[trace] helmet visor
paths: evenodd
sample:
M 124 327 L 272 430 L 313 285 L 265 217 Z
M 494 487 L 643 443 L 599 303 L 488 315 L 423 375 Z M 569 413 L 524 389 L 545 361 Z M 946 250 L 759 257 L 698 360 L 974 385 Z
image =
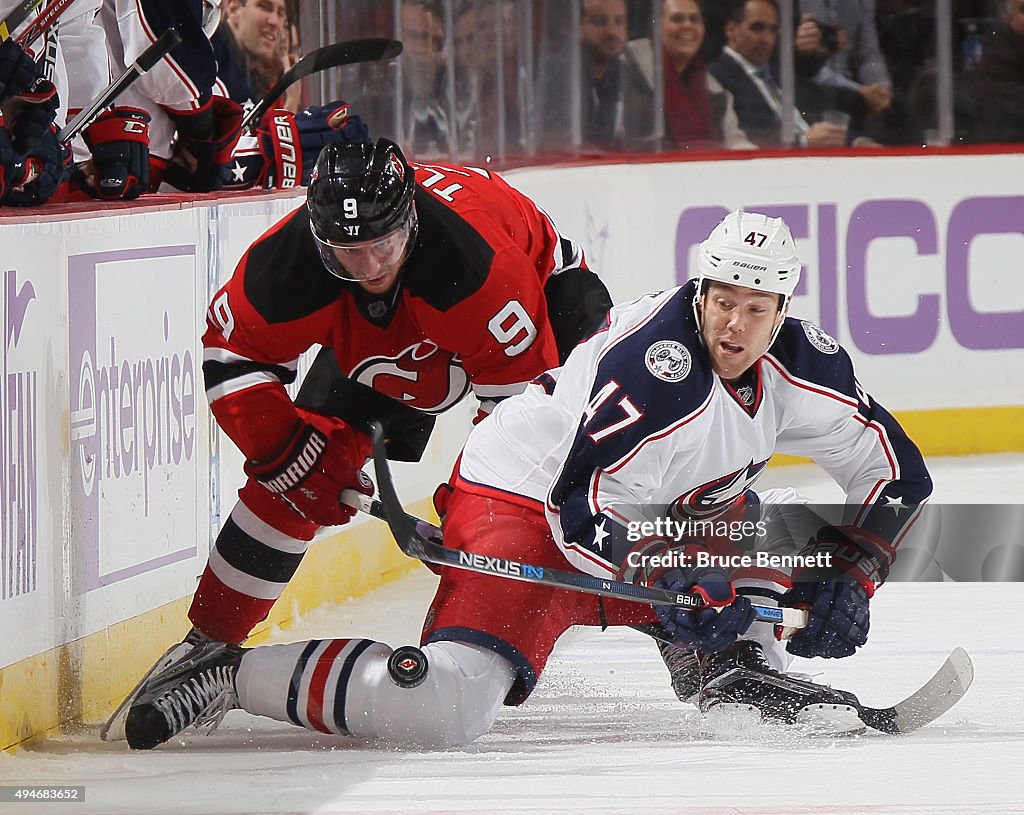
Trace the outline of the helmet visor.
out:
M 370 283 L 397 276 L 407 255 L 415 227 L 415 216 L 406 219 L 399 227 L 384 235 L 358 243 L 339 243 L 328 241 L 313 233 L 323 260 L 328 270 L 343 280 L 360 283 Z

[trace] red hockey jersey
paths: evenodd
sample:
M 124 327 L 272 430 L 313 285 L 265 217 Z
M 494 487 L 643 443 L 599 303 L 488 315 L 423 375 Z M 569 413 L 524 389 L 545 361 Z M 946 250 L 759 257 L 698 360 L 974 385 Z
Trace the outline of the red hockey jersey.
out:
M 309 216 L 303 205 L 269 230 L 244 255 L 230 281 L 216 295 L 207 313 L 204 366 L 208 399 L 220 425 L 249 459 L 261 459 L 276 452 L 285 442 L 297 414 L 283 386 L 294 380 L 299 355 L 318 343 L 334 350 L 342 375 L 424 413 L 439 413 L 456 403 L 471 389 L 485 406 L 523 390 L 531 379 L 559 362 L 543 289 L 550 276 L 585 264 L 579 245 L 559 234 L 550 219 L 531 201 L 490 171 L 444 165 L 414 166 L 416 177 L 415 201 L 420 231 L 397 288 L 383 296 L 370 295 L 355 284 L 335 278 L 323 266 L 309 230 Z

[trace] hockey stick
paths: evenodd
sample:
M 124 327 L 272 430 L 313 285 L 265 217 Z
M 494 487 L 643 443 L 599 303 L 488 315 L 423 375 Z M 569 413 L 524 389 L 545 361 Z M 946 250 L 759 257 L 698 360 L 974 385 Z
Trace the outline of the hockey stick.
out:
M 292 84 L 311 74 L 327 69 L 352 64 L 392 59 L 400 55 L 403 49 L 402 43 L 396 40 L 384 38 L 369 38 L 345 41 L 325 46 L 310 52 L 284 73 L 281 77 L 256 104 L 243 119 L 240 128 L 240 132 L 245 132 L 261 119 L 264 115 Z
M 143 51 L 135 61 L 85 108 L 78 113 L 58 134 L 58 140 L 63 144 L 67 144 L 82 130 L 94 121 L 122 93 L 142 75 L 147 72 L 168 53 L 181 42 L 181 35 L 173 28 L 164 32 L 159 38 Z
M 21 46 L 26 47 L 45 34 L 75 0 L 54 0 L 16 37 L 16 42 Z
M 11 38 L 13 31 L 17 29 L 33 10 L 41 4 L 44 0 L 22 0 L 0 23 L 0 41 L 5 41 Z
M 861 705 L 855 706 L 859 717 L 868 727 L 889 734 L 902 734 L 914 731 L 932 722 L 955 705 L 965 694 L 973 682 L 974 672 L 973 664 L 969 656 L 963 648 L 957 647 L 951 653 L 930 680 L 901 702 L 886 708 L 873 708 Z
M 382 428 L 378 423 L 373 423 L 374 466 L 381 500 L 376 502 L 354 491 L 344 491 L 342 500 L 370 514 L 384 516 L 402 553 L 425 562 L 501 577 L 642 603 L 677 606 L 695 610 L 705 607 L 705 600 L 696 593 L 678 593 L 670 590 L 599 578 L 581 573 L 549 568 L 496 557 L 479 555 L 449 548 L 422 534 L 436 528 L 405 513 L 394 485 L 387 460 Z M 800 628 L 806 625 L 807 613 L 798 609 L 755 606 L 756 619 L 790 628 Z

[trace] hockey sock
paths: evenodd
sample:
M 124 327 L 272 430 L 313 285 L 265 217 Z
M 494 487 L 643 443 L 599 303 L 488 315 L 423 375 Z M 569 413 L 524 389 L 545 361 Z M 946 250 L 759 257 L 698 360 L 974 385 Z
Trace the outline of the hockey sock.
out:
M 256 624 L 265 618 L 298 567 L 311 541 L 280 531 L 260 518 L 240 500 L 219 534 L 189 611 L 189 618 L 195 627 L 212 639 L 235 644 L 242 642 Z M 309 539 L 316 526 L 309 524 Z M 296 529 L 300 533 L 307 535 L 307 529 Z

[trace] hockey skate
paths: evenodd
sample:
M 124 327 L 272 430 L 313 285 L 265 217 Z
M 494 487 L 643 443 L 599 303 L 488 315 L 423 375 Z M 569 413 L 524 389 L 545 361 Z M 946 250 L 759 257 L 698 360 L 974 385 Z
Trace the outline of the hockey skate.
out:
M 104 741 L 123 741 L 127 737 L 126 728 L 129 714 L 137 702 L 152 702 L 172 685 L 183 682 L 202 664 L 205 669 L 207 661 L 215 655 L 222 655 L 224 651 L 234 656 L 234 665 L 236 669 L 244 649 L 237 646 L 230 646 L 210 640 L 194 629 L 180 642 L 168 648 L 132 690 L 99 732 L 99 737 Z M 155 746 L 175 734 L 170 734 L 149 746 Z M 135 734 L 140 744 L 144 740 L 136 727 Z M 147 747 L 138 747 L 129 738 L 129 744 L 133 747 L 143 749 Z M 140 724 L 138 713 L 135 718 L 136 724 Z M 186 723 L 177 728 L 178 732 L 185 727 Z
M 235 674 L 244 652 L 244 648 L 207 640 L 196 645 L 187 653 L 149 680 L 130 707 L 125 722 L 125 736 L 132 749 L 151 749 L 165 742 L 189 726 L 206 727 L 210 733 L 216 728 L 227 711 L 239 707 L 234 684 Z
M 704 653 L 663 643 L 659 646 L 672 678 L 672 687 L 679 699 L 697 705 L 711 730 L 736 732 L 748 729 L 751 724 L 773 723 L 796 726 L 800 731 L 812 735 L 852 735 L 863 732 L 866 728 L 860 717 L 860 703 L 852 693 L 817 684 L 806 679 L 771 669 L 758 642 L 740 641 L 720 652 Z

